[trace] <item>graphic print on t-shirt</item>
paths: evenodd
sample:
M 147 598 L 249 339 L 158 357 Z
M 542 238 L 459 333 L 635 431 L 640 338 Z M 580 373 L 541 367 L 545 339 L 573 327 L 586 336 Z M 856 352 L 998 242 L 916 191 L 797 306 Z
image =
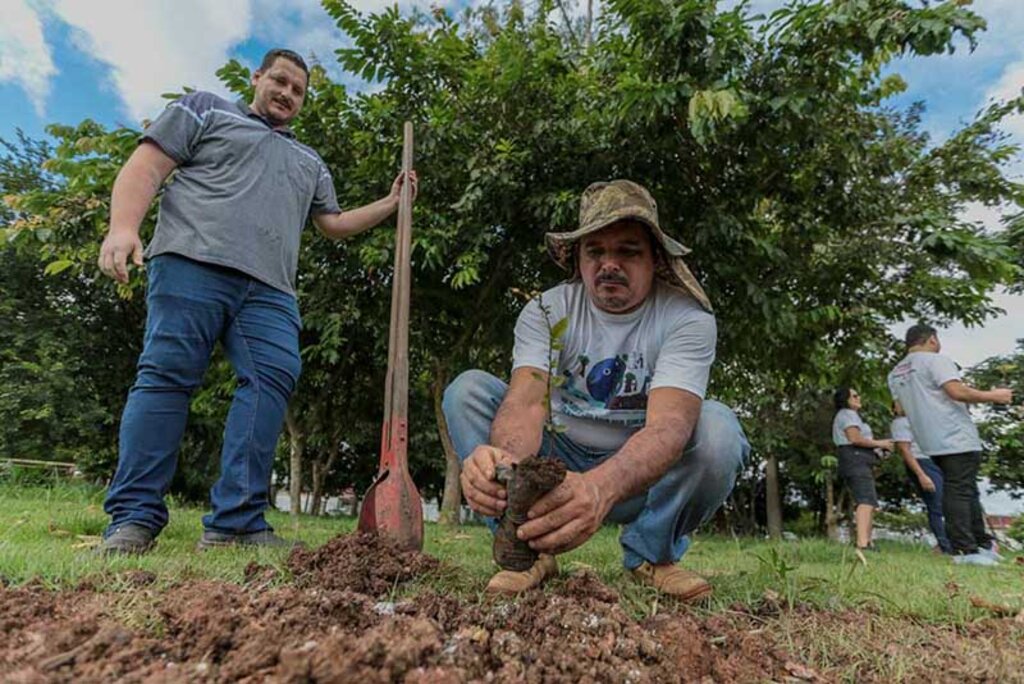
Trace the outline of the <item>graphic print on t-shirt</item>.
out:
M 648 393 L 654 374 L 646 367 L 643 352 L 637 349 L 633 353 L 620 354 L 595 362 L 585 353 L 580 353 L 563 372 L 564 379 L 561 389 L 564 401 L 563 408 L 567 414 L 579 416 L 594 416 L 593 409 L 603 409 L 611 411 L 645 411 L 647 404 Z

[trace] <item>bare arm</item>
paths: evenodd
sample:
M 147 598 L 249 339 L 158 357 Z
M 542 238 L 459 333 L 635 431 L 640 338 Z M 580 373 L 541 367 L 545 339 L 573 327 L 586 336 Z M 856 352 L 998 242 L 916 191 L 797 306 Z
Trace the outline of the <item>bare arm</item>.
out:
M 665 473 L 680 456 L 689 440 L 699 418 L 702 401 L 697 395 L 684 390 L 673 388 L 657 388 L 650 392 L 645 426 L 631 437 L 615 455 L 588 473 L 603 493 L 607 495 L 613 505 L 646 490 Z
M 142 246 L 139 237 L 139 227 L 162 183 L 178 164 L 155 143 L 143 142 L 135 150 L 119 172 L 112 191 L 110 228 L 100 250 L 98 265 L 105 274 L 123 283 L 128 281 L 126 262 L 129 256 L 137 266 L 142 266 Z
M 973 388 L 958 380 L 950 380 L 941 386 L 949 397 L 956 401 L 972 404 L 989 403 L 1008 404 L 1012 402 L 1012 390 L 1005 388 L 1001 388 L 985 391 Z
M 921 486 L 925 491 L 932 492 L 936 490 L 935 484 L 923 469 L 918 461 L 911 452 L 910 447 L 910 443 L 900 441 L 895 444 L 904 462 L 913 473 L 918 480 Z
M 513 371 L 508 392 L 498 410 L 491 428 L 490 442 L 494 446 L 505 451 L 517 462 L 528 456 L 536 454 L 540 448 L 546 412 L 545 396 L 547 388 L 548 374 L 537 369 L 529 367 L 520 367 Z
M 877 448 L 892 451 L 894 447 L 892 440 L 880 440 L 868 439 L 863 436 L 859 427 L 853 426 L 844 428 L 844 434 L 853 446 L 872 449 Z
M 398 206 L 403 182 L 403 174 L 399 174 L 394 181 L 390 192 L 387 196 L 367 205 L 352 210 L 335 213 L 316 214 L 312 220 L 322 234 L 331 239 L 338 240 L 356 235 L 379 224 L 395 212 Z M 415 199 L 417 188 L 417 178 L 414 170 L 409 174 L 412 182 L 413 201 Z
M 918 462 L 911 452 L 909 442 L 895 442 L 897 448 L 905 464 L 920 480 L 925 474 Z
M 615 503 L 642 491 L 662 476 L 681 455 L 699 417 L 702 400 L 690 392 L 673 388 L 658 388 L 651 392 L 648 403 L 646 425 L 631 437 L 616 454 L 597 467 L 585 473 L 568 473 L 563 483 L 536 502 L 529 512 L 530 521 L 519 528 L 518 535 L 536 550 L 551 553 L 560 553 L 581 545 L 595 533 Z

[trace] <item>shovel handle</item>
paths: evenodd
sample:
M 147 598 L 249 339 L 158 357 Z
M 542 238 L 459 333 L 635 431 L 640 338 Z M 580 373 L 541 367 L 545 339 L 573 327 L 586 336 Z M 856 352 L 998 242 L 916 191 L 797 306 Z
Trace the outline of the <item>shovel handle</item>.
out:
M 408 339 L 411 271 L 412 191 L 407 175 L 413 169 L 413 123 L 406 121 L 403 132 L 402 171 L 405 176 L 402 184 L 398 208 L 394 267 L 393 272 L 391 313 L 389 334 L 388 367 L 386 378 L 384 416 L 384 431 L 381 458 L 381 468 L 393 467 L 399 464 L 390 461 L 398 461 L 407 469 L 406 458 L 408 400 Z

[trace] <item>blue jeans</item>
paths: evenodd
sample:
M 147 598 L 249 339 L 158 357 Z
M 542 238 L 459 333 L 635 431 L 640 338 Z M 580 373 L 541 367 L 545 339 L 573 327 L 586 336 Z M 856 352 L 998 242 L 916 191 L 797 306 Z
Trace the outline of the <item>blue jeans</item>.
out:
M 646 492 L 614 505 L 606 521 L 624 524 L 620 537 L 626 569 L 634 569 L 646 561 L 654 564 L 677 562 L 684 554 L 691 543 L 688 535 L 709 519 L 728 497 L 751 449 L 735 415 L 728 407 L 714 401 L 705 401 L 691 439 L 678 459 Z M 491 424 L 508 388 L 503 381 L 483 371 L 471 370 L 459 375 L 444 392 L 443 409 L 454 448 L 460 460 L 466 460 L 476 446 L 489 443 Z M 569 470 L 580 473 L 590 470 L 615 453 L 594 451 L 571 441 L 563 434 L 545 435 L 540 453 L 553 455 L 563 461 Z M 497 521 L 488 518 L 488 525 L 494 530 Z
M 918 459 L 918 463 L 927 476 L 932 480 L 935 486 L 935 492 L 927 492 L 922 488 L 918 479 L 908 467 L 907 469 L 909 480 L 924 502 L 928 511 L 929 526 L 941 550 L 947 554 L 952 554 L 952 546 L 946 534 L 942 508 L 943 490 L 943 475 L 941 470 L 930 458 Z
M 225 426 L 220 477 L 211 490 L 212 513 L 202 518 L 205 528 L 228 533 L 245 533 L 270 529 L 263 516 L 267 506 L 271 467 L 289 398 L 301 371 L 298 338 L 301 323 L 295 298 L 235 270 L 202 263 L 167 253 L 148 262 L 147 322 L 142 354 L 121 420 L 118 467 L 103 507 L 112 519 L 107 535 L 126 523 L 134 523 L 158 532 L 168 523 L 168 512 L 163 500 L 175 473 L 179 446 L 185 429 L 191 394 L 200 386 L 216 342 L 221 342 L 239 380 Z

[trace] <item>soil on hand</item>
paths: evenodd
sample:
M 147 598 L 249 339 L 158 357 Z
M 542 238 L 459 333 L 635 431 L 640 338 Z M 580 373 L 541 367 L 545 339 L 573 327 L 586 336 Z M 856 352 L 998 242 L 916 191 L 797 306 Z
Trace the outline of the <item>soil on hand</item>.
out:
M 0 682 L 180 681 L 507 682 L 672 682 L 827 681 L 850 676 L 861 681 L 893 681 L 884 661 L 888 645 L 897 641 L 912 654 L 900 663 L 902 677 L 942 681 L 946 673 L 955 673 L 957 681 L 1012 681 L 1024 671 L 1024 655 L 1008 645 L 1021 642 L 1024 627 L 1009 619 L 984 621 L 971 626 L 977 653 L 965 645 L 965 635 L 952 629 L 914 624 L 911 634 L 893 620 L 862 613 L 816 613 L 772 614 L 774 610 L 735 610 L 702 619 L 663 602 L 659 614 L 638 621 L 620 605 L 617 593 L 588 572 L 553 581 L 546 591 L 529 592 L 517 598 L 474 602 L 427 590 L 410 599 L 393 600 L 401 584 L 439 571 L 437 562 L 419 554 L 404 554 L 382 540 L 354 535 L 338 538 L 316 551 L 295 551 L 288 561 L 295 580 L 286 582 L 271 568 L 251 564 L 242 585 L 205 581 L 162 587 L 149 576 L 124 575 L 120 591 L 100 592 L 89 586 L 56 593 L 36 584 L 0 589 Z M 837 635 L 827 659 L 832 669 L 816 670 L 800 659 L 802 650 L 814 656 L 823 634 Z M 858 628 L 880 640 L 875 670 L 861 649 L 843 645 Z M 982 652 L 986 643 L 1007 646 L 1000 659 Z M 956 658 L 956 670 L 944 669 L 936 658 Z

